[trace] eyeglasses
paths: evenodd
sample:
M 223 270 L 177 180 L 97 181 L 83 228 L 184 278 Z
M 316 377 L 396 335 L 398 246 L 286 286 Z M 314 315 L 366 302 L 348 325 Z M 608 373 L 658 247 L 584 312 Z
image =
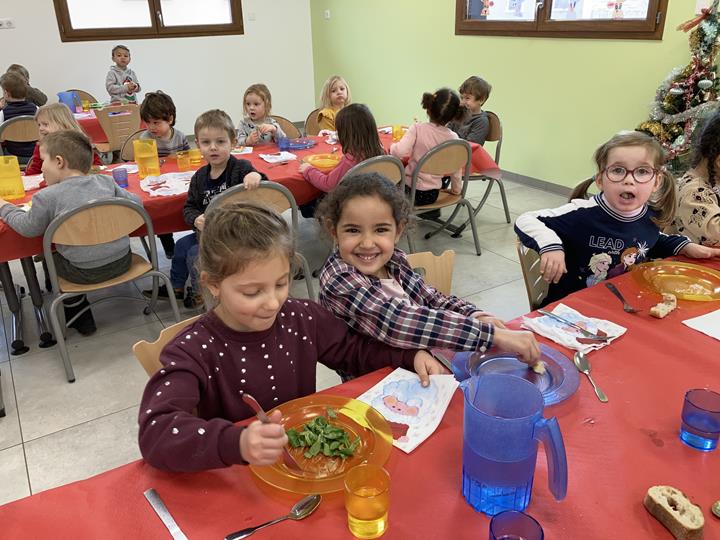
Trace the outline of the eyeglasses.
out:
M 611 182 L 618 183 L 623 182 L 629 173 L 633 178 L 637 183 L 643 184 L 652 181 L 657 175 L 660 170 L 645 166 L 636 167 L 635 169 L 627 169 L 623 166 L 615 165 L 605 169 L 604 172 L 606 176 Z

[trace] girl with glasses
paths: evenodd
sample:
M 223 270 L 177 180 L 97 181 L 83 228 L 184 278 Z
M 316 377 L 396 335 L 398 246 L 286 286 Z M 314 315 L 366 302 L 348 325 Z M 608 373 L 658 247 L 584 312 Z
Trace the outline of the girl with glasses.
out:
M 649 135 L 639 132 L 620 132 L 596 150 L 594 157 L 598 171 L 595 176 L 578 185 L 572 193 L 570 202 L 558 208 L 525 212 L 517 220 L 514 228 L 522 243 L 540 254 L 540 270 L 550 287 L 545 303 L 551 303 L 594 282 L 587 278 L 594 274 L 590 266 L 591 260 L 601 252 L 611 257 L 613 270 L 627 271 L 631 265 L 657 258 L 680 254 L 693 258 L 720 257 L 720 248 L 712 248 L 692 243 L 686 236 L 665 234 L 660 231 L 672 222 L 676 205 L 675 181 L 664 169 L 665 156 L 661 145 Z M 595 183 L 599 193 L 587 199 L 588 188 Z M 629 257 L 623 255 L 629 253 L 630 247 L 634 257 L 629 265 Z

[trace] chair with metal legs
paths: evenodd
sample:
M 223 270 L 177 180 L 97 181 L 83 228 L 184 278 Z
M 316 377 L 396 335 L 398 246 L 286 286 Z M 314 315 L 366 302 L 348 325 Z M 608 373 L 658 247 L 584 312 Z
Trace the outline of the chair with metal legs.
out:
M 58 294 L 50 305 L 49 316 L 64 366 L 68 382 L 75 382 L 75 377 L 65 341 L 65 329 L 93 305 L 120 297 L 116 296 L 96 300 L 74 315 L 72 319 L 64 322 L 64 314 L 60 311 L 65 299 L 150 276 L 153 281 L 151 298 L 143 313 L 148 314 L 154 309 L 158 295 L 158 280 L 162 280 L 168 290 L 172 289 L 170 279 L 158 269 L 157 253 L 152 221 L 142 206 L 122 197 L 95 200 L 58 216 L 50 223 L 43 237 L 43 251 L 53 289 Z M 58 276 L 52 249 L 53 244 L 72 246 L 89 246 L 108 243 L 128 235 L 143 226 L 146 228 L 150 250 L 150 261 L 135 253 L 131 254 L 132 260 L 129 270 L 117 277 L 95 284 L 78 284 Z M 181 320 L 176 300 L 172 294 L 169 299 L 176 322 Z M 134 300 L 148 301 L 135 297 L 122 297 Z

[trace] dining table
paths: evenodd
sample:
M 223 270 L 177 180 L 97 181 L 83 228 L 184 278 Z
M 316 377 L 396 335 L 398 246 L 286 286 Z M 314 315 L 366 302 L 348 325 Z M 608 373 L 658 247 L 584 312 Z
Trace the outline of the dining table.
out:
M 588 355 L 595 380 L 608 396 L 608 403 L 600 402 L 584 376 L 574 394 L 544 410 L 545 417 L 557 417 L 564 441 L 568 465 L 568 488 L 565 500 L 555 501 L 547 487 L 548 470 L 543 449 L 539 450 L 531 499 L 526 511 L 540 523 L 548 540 L 672 539 L 672 535 L 643 507 L 643 496 L 652 485 L 670 485 L 682 490 L 705 515 L 704 540 L 720 540 L 720 520 L 712 515 L 709 507 L 720 498 L 720 450 L 706 453 L 686 446 L 678 437 L 684 393 L 690 388 L 719 388 L 720 342 L 687 326 L 681 321 L 719 309 L 718 302 L 680 301 L 677 309 L 664 319 L 651 318 L 648 308 L 662 299 L 644 285 L 631 272 L 611 280 L 641 312 L 634 314 L 624 312 L 621 305 L 602 284 L 586 288 L 561 301 L 586 316 L 609 320 L 628 329 L 622 336 Z M 1 538 L 171 538 L 143 496 L 145 489 L 156 488 L 181 530 L 191 539 L 223 538 L 226 534 L 284 515 L 302 495 L 279 490 L 264 483 L 245 465 L 192 473 L 161 471 L 139 460 L 92 477 L 29 496 L 0 507 Z M 389 527 L 383 539 L 488 539 L 489 516 L 475 511 L 462 496 L 463 394 L 457 389 L 437 429 L 409 455 L 394 447 L 384 465 L 391 478 Z M 300 538 L 327 539 L 350 538 L 342 492 L 324 495 L 318 510 L 301 522 L 286 521 L 256 533 L 256 538 Z M 357 397 L 392 372 L 387 367 L 319 393 L 350 398 Z M 538 337 L 569 357 L 574 352 Z M 720 260 L 700 262 L 709 268 L 720 270 Z M 520 328 L 522 317 L 507 323 L 510 328 Z

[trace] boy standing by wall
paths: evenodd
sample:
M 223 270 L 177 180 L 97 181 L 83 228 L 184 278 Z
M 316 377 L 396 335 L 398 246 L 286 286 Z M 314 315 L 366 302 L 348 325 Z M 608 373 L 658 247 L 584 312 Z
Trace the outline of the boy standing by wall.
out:
M 131 60 L 129 48 L 123 45 L 116 45 L 112 50 L 112 59 L 115 65 L 111 66 L 106 78 L 106 88 L 112 101 L 119 101 L 124 99 L 130 102 L 137 102 L 136 94 L 141 90 L 136 73 L 128 67 Z

